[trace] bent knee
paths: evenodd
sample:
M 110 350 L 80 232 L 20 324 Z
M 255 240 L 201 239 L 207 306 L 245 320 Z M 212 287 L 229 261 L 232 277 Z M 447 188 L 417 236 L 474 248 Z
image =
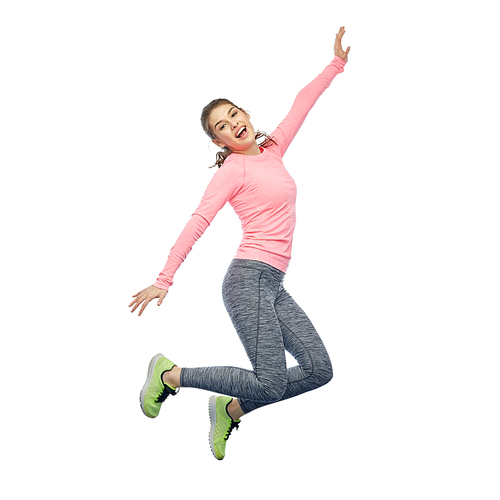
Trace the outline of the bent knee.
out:
M 281 400 L 286 390 L 287 386 L 287 381 L 286 376 L 285 378 L 272 380 L 273 381 L 261 381 L 261 396 L 262 400 L 266 402 L 271 403 L 277 402 Z
M 322 378 L 323 384 L 321 385 L 325 385 L 330 382 L 333 378 L 333 371 L 330 364 L 330 367 L 328 371 L 324 373 L 323 380 Z
M 325 385 L 331 381 L 333 377 L 333 372 L 331 363 L 329 360 L 324 362 L 319 365 L 315 366 L 314 374 L 314 378 L 318 388 Z

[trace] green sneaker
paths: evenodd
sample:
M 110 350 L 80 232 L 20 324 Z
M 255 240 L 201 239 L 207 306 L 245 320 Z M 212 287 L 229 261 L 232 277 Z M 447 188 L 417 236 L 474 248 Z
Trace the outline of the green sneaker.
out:
M 221 460 L 225 457 L 225 453 L 226 443 L 231 433 L 234 428 L 238 429 L 241 420 L 233 421 L 227 412 L 227 407 L 232 400 L 232 397 L 220 396 L 214 396 L 209 397 L 209 414 L 211 423 L 211 427 L 209 435 L 209 439 L 212 452 L 216 459 Z
M 140 394 L 140 402 L 143 413 L 150 418 L 154 418 L 158 416 L 162 404 L 169 395 L 176 395 L 179 389 L 175 389 L 163 383 L 162 379 L 162 375 L 165 371 L 169 371 L 176 365 L 161 354 L 157 354 L 150 362 L 148 370 L 148 374 L 146 382 L 143 387 Z

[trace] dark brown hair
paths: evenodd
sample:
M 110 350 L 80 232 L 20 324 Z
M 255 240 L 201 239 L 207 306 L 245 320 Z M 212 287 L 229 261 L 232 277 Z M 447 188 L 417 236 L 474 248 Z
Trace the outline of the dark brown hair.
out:
M 225 104 L 229 104 L 246 113 L 246 112 L 227 99 L 223 98 L 219 98 L 212 101 L 206 106 L 203 109 L 201 116 L 201 125 L 206 134 L 213 140 L 217 139 L 214 133 L 211 129 L 208 122 L 209 117 L 212 111 L 218 107 Z M 231 149 L 224 147 L 216 156 L 216 163 L 209 168 L 211 168 L 216 166 L 221 167 L 226 159 L 231 153 Z M 258 131 L 255 134 L 255 140 L 263 137 L 267 138 L 259 145 L 264 148 L 269 146 L 272 144 L 277 144 L 275 140 L 264 132 Z

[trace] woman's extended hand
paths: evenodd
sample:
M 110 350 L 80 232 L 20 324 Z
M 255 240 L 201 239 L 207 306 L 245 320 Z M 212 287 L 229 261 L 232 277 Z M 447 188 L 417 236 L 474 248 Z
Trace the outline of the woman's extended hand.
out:
M 334 46 L 334 54 L 341 58 L 345 61 L 347 62 L 348 58 L 348 54 L 350 50 L 350 45 L 344 52 L 341 45 L 341 41 L 343 36 L 346 30 L 342 26 L 337 34 Z
M 151 286 L 134 295 L 135 299 L 129 306 L 130 307 L 134 305 L 133 309 L 131 311 L 132 313 L 144 302 L 140 310 L 138 315 L 140 316 L 150 301 L 156 298 L 159 298 L 157 305 L 160 306 L 163 300 L 167 294 L 167 290 L 160 289 L 154 286 Z

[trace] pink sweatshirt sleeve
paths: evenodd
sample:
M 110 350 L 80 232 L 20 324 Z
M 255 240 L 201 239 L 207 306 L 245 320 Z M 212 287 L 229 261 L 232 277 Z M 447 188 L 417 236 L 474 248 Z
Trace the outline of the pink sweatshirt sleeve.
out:
M 324 91 L 328 88 L 336 75 L 343 72 L 346 61 L 337 56 L 335 56 L 332 62 L 309 84 L 299 92 L 293 104 L 291 109 L 286 117 L 271 135 L 275 137 L 279 145 L 280 153 L 283 156 L 298 131 L 302 125 L 310 110 Z
M 206 190 L 202 199 L 199 205 L 172 248 L 164 268 L 154 285 L 155 287 L 166 290 L 173 284 L 173 276 L 187 256 L 195 243 L 202 235 L 220 210 L 239 188 L 242 181 L 242 172 L 239 166 L 233 162 L 228 158 L 224 164 L 214 175 Z

